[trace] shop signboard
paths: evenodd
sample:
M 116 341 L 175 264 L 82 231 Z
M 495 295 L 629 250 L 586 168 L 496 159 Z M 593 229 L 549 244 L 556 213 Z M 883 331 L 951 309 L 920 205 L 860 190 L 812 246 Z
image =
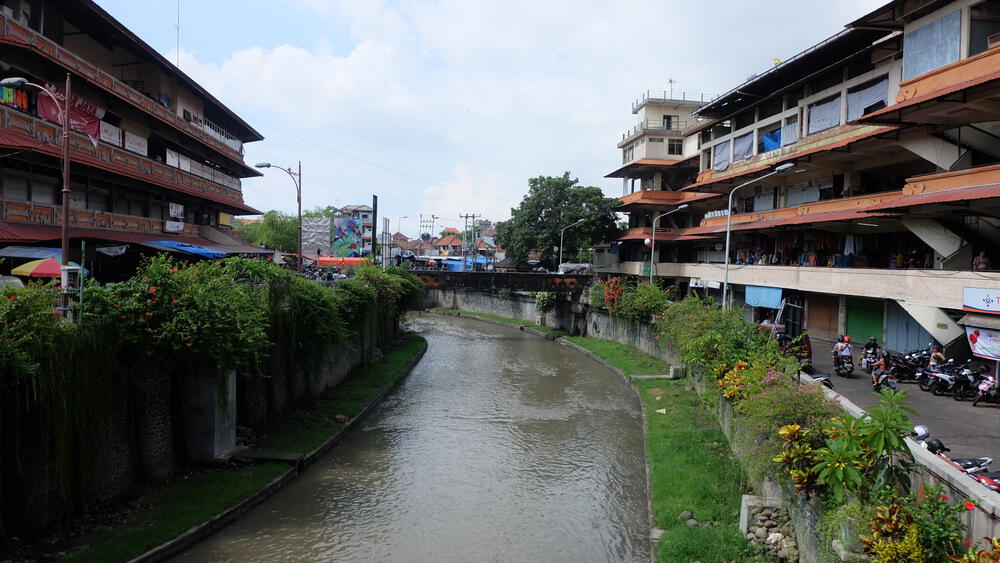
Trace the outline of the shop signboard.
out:
M 100 125 L 100 140 L 107 143 L 120 147 L 122 146 L 122 130 L 115 126 L 101 120 Z
M 184 223 L 177 221 L 171 221 L 167 220 L 169 221 L 164 221 L 164 228 L 163 226 L 165 232 L 183 232 L 184 228 Z
M 146 156 L 148 155 L 148 140 L 125 130 L 124 135 L 125 143 L 124 148 L 130 151 Z
M 993 314 L 1000 314 L 1000 289 L 979 288 L 965 287 L 963 290 L 963 310 L 968 311 Z
M 967 338 L 973 355 L 982 358 L 996 360 L 1000 360 L 1000 331 L 988 330 L 990 329 L 967 326 L 966 329 Z
M 184 208 L 183 204 L 174 202 L 169 202 L 169 216 L 173 218 L 183 219 L 184 215 Z

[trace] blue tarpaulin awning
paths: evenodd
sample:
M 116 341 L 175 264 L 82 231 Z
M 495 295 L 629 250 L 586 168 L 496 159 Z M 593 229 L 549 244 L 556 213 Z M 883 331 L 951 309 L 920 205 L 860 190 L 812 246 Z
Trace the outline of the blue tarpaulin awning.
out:
M 226 256 L 225 252 L 187 243 L 170 240 L 163 240 L 161 241 L 156 241 L 142 242 L 143 245 L 162 250 L 184 252 L 201 256 L 208 258 L 221 258 Z
M 771 287 L 746 285 L 746 304 L 755 307 L 762 307 L 772 309 L 779 309 L 782 296 L 782 289 Z
M 36 259 L 57 258 L 61 257 L 61 249 L 48 247 L 22 246 L 8 246 L 0 249 L 0 256 Z

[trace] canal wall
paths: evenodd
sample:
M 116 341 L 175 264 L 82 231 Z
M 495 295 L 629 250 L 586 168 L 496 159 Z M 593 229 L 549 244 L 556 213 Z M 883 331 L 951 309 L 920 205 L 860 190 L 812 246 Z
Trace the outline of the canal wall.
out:
M 19 444 L 17 455 L 4 451 L 0 457 L 0 535 L 14 535 L 54 523 L 79 506 L 88 506 L 126 493 L 141 483 L 156 483 L 169 479 L 191 463 L 222 457 L 235 447 L 237 434 L 266 432 L 269 426 L 339 383 L 368 357 L 377 357 L 378 350 L 391 346 L 400 333 L 399 324 L 389 318 L 369 318 L 370 326 L 355 326 L 351 335 L 325 350 L 311 350 L 308 358 L 296 357 L 290 346 L 276 347 L 260 366 L 220 377 L 212 369 L 198 373 L 176 369 L 167 361 L 154 362 L 140 373 L 116 373 L 113 365 L 95 382 L 86 402 L 89 412 L 72 413 L 79 425 L 90 429 L 87 444 L 64 443 L 65 429 L 49 427 L 47 411 L 60 405 L 30 406 L 26 398 L 0 393 L 0 437 L 5 444 Z

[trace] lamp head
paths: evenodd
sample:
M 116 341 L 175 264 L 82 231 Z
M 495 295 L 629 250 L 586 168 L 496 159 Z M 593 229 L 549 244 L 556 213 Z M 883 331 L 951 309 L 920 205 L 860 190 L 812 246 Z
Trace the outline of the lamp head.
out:
M 773 170 L 776 172 L 782 172 L 787 170 L 793 167 L 794 163 L 789 162 L 778 166 Z
M 686 208 L 689 207 L 689 204 L 682 204 L 675 209 L 677 210 L 681 210 Z
M 644 243 L 646 247 L 650 247 L 652 246 L 652 242 L 651 239 L 647 238 L 648 239 L 644 239 Z
M 28 80 L 22 77 L 11 77 L 0 80 L 0 86 L 15 88 L 20 88 L 27 84 Z
M 272 166 L 269 162 L 261 162 L 256 164 L 255 163 L 255 167 L 260 168 L 268 168 Z

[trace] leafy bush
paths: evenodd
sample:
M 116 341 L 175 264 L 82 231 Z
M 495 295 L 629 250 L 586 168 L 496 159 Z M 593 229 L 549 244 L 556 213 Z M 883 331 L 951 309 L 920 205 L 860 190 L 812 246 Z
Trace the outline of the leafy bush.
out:
M 536 303 L 536 308 L 541 315 L 546 314 L 554 309 L 556 305 L 556 300 L 555 293 L 551 292 L 538 292 L 533 293 Z
M 622 317 L 633 321 L 648 322 L 655 316 L 661 314 L 668 305 L 670 298 L 670 292 L 648 283 L 640 283 L 637 287 L 628 289 L 621 297 L 618 313 Z
M 592 309 L 598 309 L 605 306 L 605 283 L 601 281 L 597 281 L 591 285 L 588 291 L 588 303 Z

